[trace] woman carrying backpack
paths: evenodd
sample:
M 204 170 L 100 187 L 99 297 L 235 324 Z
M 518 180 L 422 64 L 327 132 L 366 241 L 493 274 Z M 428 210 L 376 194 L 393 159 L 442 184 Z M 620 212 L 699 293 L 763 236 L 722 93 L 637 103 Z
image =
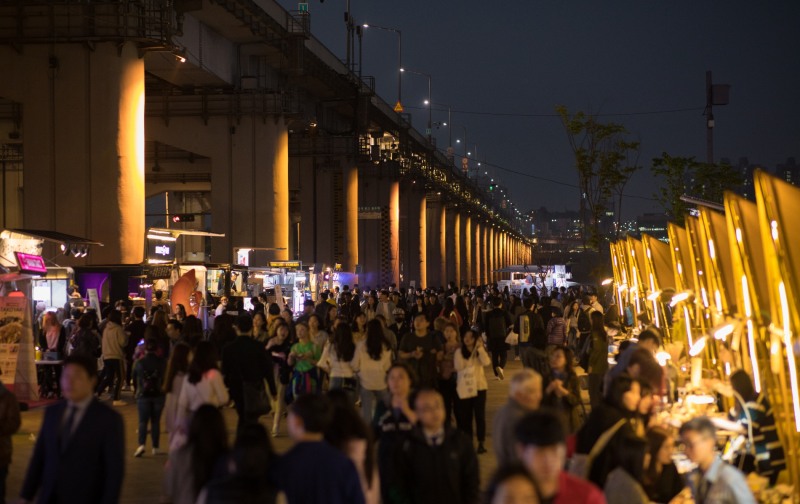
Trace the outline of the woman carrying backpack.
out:
M 160 421 L 165 402 L 165 394 L 162 386 L 164 381 L 166 366 L 166 360 L 157 354 L 159 347 L 158 342 L 151 338 L 145 341 L 145 356 L 135 362 L 132 372 L 133 381 L 136 387 L 136 396 L 139 419 L 138 438 L 138 447 L 134 454 L 135 457 L 141 457 L 144 453 L 148 426 L 149 422 L 152 442 L 152 454 L 156 455 L 159 449 L 160 433 Z

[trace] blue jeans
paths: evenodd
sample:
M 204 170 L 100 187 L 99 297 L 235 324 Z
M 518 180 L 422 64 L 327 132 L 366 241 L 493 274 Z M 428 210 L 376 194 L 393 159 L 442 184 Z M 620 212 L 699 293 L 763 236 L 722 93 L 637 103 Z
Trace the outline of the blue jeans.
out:
M 386 393 L 386 389 L 380 390 L 368 390 L 362 387 L 360 389 L 361 407 L 362 417 L 367 424 L 368 425 L 372 426 L 375 413 L 375 409 L 378 401 L 382 400 Z
M 146 442 L 148 423 L 149 421 L 152 441 L 152 447 L 156 449 L 159 448 L 160 432 L 160 420 L 165 402 L 165 396 L 158 397 L 141 397 L 137 399 L 137 404 L 139 419 L 138 442 L 139 446 L 144 446 Z

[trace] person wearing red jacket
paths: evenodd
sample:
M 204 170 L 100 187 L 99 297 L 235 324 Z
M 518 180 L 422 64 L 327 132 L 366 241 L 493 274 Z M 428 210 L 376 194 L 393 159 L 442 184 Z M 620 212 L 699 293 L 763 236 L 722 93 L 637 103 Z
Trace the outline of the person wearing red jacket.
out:
M 606 504 L 605 496 L 600 489 L 593 484 L 570 474 L 563 470 L 566 460 L 566 434 L 563 421 L 557 412 L 543 408 L 523 417 L 517 425 L 515 432 L 518 454 L 521 461 L 533 478 L 538 488 L 542 503 L 549 504 Z

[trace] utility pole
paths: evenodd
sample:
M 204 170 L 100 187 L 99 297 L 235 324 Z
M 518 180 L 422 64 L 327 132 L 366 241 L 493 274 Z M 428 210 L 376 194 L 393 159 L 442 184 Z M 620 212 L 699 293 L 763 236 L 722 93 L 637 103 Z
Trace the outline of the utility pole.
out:
M 715 120 L 713 114 L 713 105 L 726 105 L 729 103 L 730 89 L 731 86 L 726 84 L 713 84 L 712 77 L 712 73 L 710 70 L 706 72 L 706 107 L 704 113 L 707 120 L 707 136 L 706 140 L 707 160 L 707 164 L 714 164 L 713 141 L 713 129 L 715 126 Z

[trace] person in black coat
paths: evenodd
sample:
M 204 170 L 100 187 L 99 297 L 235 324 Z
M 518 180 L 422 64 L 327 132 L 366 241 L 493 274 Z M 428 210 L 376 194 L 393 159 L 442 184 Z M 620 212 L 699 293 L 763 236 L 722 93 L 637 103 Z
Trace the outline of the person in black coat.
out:
M 479 465 L 471 440 L 461 431 L 449 429 L 445 424 L 445 414 L 443 398 L 437 391 L 430 389 L 423 389 L 416 396 L 415 409 L 419 419 L 419 425 L 403 443 L 396 453 L 394 478 L 389 495 L 391 504 L 440 504 L 445 502 L 455 504 L 476 504 L 479 498 Z
M 20 502 L 31 502 L 38 496 L 37 502 L 78 502 L 88 504 L 112 504 L 118 502 L 124 475 L 124 441 L 125 437 L 122 416 L 93 397 L 93 392 L 97 382 L 96 360 L 83 355 L 74 355 L 65 359 L 61 380 L 61 388 L 65 400 L 47 408 L 20 495 Z
M 271 393 L 274 397 L 276 393 L 276 387 L 274 379 L 272 358 L 263 345 L 258 342 L 251 336 L 253 324 L 249 314 L 242 314 L 237 317 L 234 326 L 237 336 L 233 341 L 222 350 L 222 372 L 231 397 L 234 400 L 239 418 L 237 431 L 241 432 L 242 427 L 248 423 L 257 423 L 259 417 L 269 411 L 260 411 L 249 408 L 245 399 L 245 387 L 252 387 L 251 392 L 255 395 L 260 392 L 264 391 L 264 380 L 266 379 Z M 265 404 L 269 404 L 268 398 Z

